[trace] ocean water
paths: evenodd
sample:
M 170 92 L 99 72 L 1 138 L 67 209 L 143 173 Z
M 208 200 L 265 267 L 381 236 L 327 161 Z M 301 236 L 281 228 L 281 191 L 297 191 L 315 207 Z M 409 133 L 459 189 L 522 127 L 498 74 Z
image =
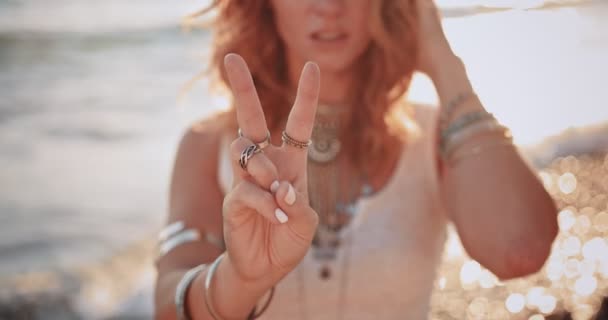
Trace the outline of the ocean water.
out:
M 0 2 L 0 209 L 0 279 L 30 272 L 73 269 L 113 255 L 132 243 L 155 232 L 164 220 L 168 179 L 177 142 L 188 124 L 225 105 L 225 101 L 206 92 L 204 78 L 182 101 L 177 99 L 180 88 L 205 67 L 209 38 L 206 31 L 182 32 L 179 27 L 179 18 L 201 7 L 207 1 L 115 0 L 9 0 Z M 531 145 L 572 126 L 581 127 L 608 122 L 608 80 L 608 1 L 459 1 L 444 1 L 446 33 L 456 51 L 465 62 L 475 87 L 487 108 L 512 129 L 518 144 Z M 436 99 L 427 78 L 416 77 L 411 96 L 414 100 L 429 101 Z M 487 14 L 480 4 L 502 9 Z M 554 4 L 552 8 L 523 10 L 543 4 Z
M 160 225 L 165 211 L 167 183 L 177 141 L 187 124 L 210 112 L 212 101 L 199 86 L 181 103 L 177 102 L 178 92 L 187 81 L 205 67 L 203 56 L 208 36 L 203 32 L 181 33 L 178 19 L 197 8 L 196 3 L 169 4 L 163 1 L 59 1 L 3 1 L 0 7 L 0 146 L 0 275 L 69 267 L 103 257 L 150 232 Z

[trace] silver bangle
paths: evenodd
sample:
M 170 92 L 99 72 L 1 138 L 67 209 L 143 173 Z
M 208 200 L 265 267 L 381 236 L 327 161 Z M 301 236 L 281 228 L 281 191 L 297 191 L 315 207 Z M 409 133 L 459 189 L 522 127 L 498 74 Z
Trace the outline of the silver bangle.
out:
M 195 228 L 186 229 L 184 221 L 179 220 L 168 225 L 161 230 L 159 234 L 158 255 L 157 260 L 163 257 L 176 248 L 187 243 L 199 241 L 205 241 L 216 247 L 221 251 L 225 251 L 225 246 L 222 239 L 208 232 L 202 232 Z
M 164 227 L 159 233 L 159 241 L 161 242 L 165 241 L 179 232 L 185 229 L 185 224 L 182 220 L 178 220 Z
M 218 315 L 213 306 L 213 301 L 212 301 L 210 292 L 211 288 L 212 280 L 216 270 L 219 264 L 224 257 L 226 253 L 225 252 L 216 258 L 216 259 L 211 265 L 206 276 L 205 281 L 205 301 L 208 312 L 214 320 L 222 320 L 222 318 Z M 257 319 L 267 310 L 274 295 L 275 287 L 273 286 L 270 291 L 269 296 L 264 304 L 261 309 L 257 313 L 255 307 L 247 319 Z
M 446 140 L 453 134 L 472 124 L 483 121 L 488 120 L 495 120 L 495 117 L 490 113 L 484 110 L 475 111 L 469 112 L 459 117 L 449 124 L 449 126 L 441 132 L 441 138 L 444 142 Z
M 208 312 L 214 320 L 221 320 L 214 308 L 210 293 L 211 283 L 216 270 L 219 264 L 224 257 L 225 253 L 221 253 L 211 265 L 206 276 L 205 281 L 205 302 Z
M 483 133 L 496 132 L 502 131 L 506 138 L 510 139 L 511 137 L 510 131 L 495 120 L 488 120 L 471 124 L 467 127 L 462 128 L 459 132 L 455 132 L 444 141 L 441 147 L 441 151 L 444 159 L 448 159 L 455 150 L 468 140 L 476 135 Z
M 484 151 L 490 149 L 502 147 L 512 147 L 513 143 L 508 140 L 503 140 L 499 141 L 493 141 L 489 143 L 474 146 L 469 150 L 464 151 L 466 152 L 461 152 L 457 154 L 451 155 L 448 160 L 448 164 L 453 167 L 461 161 L 461 160 L 478 155 Z
M 197 229 L 186 229 L 188 230 L 183 230 L 172 236 L 159 244 L 159 258 L 165 255 L 174 249 L 179 246 L 190 242 L 199 241 L 201 238 L 201 236 Z
M 186 294 L 190 286 L 193 281 L 207 266 L 206 264 L 202 264 L 198 266 L 191 269 L 185 273 L 178 284 L 176 288 L 174 302 L 175 300 L 176 311 L 178 320 L 190 320 L 190 316 L 186 309 L 185 304 Z

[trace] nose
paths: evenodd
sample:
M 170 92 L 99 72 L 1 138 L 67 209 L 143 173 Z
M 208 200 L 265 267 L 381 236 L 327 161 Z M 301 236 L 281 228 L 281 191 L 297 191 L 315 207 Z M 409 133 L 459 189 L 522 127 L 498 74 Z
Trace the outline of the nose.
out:
M 345 0 L 314 0 L 314 12 L 319 15 L 325 17 L 335 17 L 340 16 L 345 8 Z

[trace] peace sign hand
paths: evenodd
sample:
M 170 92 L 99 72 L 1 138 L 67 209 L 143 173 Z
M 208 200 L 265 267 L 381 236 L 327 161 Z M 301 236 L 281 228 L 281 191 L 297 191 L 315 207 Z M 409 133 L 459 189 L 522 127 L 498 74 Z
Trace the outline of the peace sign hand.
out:
M 277 281 L 298 265 L 308 250 L 316 229 L 318 221 L 317 213 L 309 206 L 306 176 L 307 153 L 305 148 L 299 148 L 293 143 L 285 143 L 281 146 L 268 145 L 261 151 L 256 147 L 246 152 L 247 148 L 263 142 L 267 138 L 268 130 L 262 108 L 249 70 L 244 60 L 236 54 L 228 54 L 225 58 L 225 66 L 236 102 L 237 119 L 242 135 L 232 143 L 231 149 L 234 178 L 233 189 L 225 196 L 223 209 L 224 231 L 228 257 L 232 263 L 236 272 L 245 280 L 254 281 L 266 278 Z M 304 67 L 300 78 L 296 99 L 288 118 L 285 133 L 297 142 L 307 142 L 311 135 L 318 100 L 320 76 L 318 65 L 309 62 Z

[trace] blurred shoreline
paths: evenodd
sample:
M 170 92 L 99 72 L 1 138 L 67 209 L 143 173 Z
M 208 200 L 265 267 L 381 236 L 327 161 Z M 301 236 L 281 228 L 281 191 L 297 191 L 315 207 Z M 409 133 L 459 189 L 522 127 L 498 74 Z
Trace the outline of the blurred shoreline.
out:
M 537 170 L 548 166 L 550 162 L 558 158 L 569 156 L 569 155 L 576 156 L 593 153 L 608 153 L 608 121 L 597 124 L 581 127 L 571 127 L 560 133 L 546 138 L 540 143 L 528 146 L 519 146 L 523 155 Z
M 476 15 L 489 14 L 513 10 L 550 10 L 564 8 L 569 8 L 589 6 L 597 5 L 601 3 L 601 0 L 559 0 L 555 1 L 540 1 L 532 2 L 522 1 L 518 4 L 514 4 L 498 5 L 498 3 L 493 4 L 461 5 L 455 5 L 446 7 L 441 10 L 442 16 L 445 18 L 466 17 Z M 450 5 L 447 2 L 446 5 Z
M 105 319 L 121 313 L 131 314 L 140 313 L 143 319 L 150 318 L 151 304 L 145 306 L 144 310 L 124 310 L 122 306 L 128 301 L 132 300 L 139 289 L 154 282 L 154 255 L 156 243 L 156 233 L 131 244 L 113 255 L 99 261 L 91 261 L 73 269 L 47 271 L 21 274 L 6 278 L 0 277 L 0 319 Z M 148 303 L 151 296 L 147 295 L 145 299 Z

